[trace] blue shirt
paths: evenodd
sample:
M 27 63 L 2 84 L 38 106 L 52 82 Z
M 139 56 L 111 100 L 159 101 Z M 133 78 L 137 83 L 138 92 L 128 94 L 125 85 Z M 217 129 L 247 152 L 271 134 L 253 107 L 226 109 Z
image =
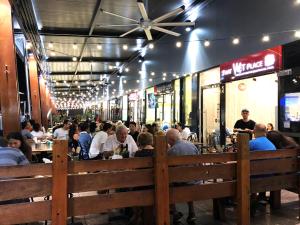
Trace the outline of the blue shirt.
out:
M 80 147 L 80 151 L 79 155 L 80 159 L 85 159 L 83 160 L 89 159 L 89 153 L 90 147 L 92 140 L 92 139 L 91 135 L 84 131 L 85 132 L 81 132 L 79 137 L 79 141 L 78 142 Z
M 272 142 L 270 141 L 265 137 L 259 137 L 255 139 L 250 141 L 249 144 L 250 151 L 261 150 L 276 150 L 276 148 Z
M 12 166 L 21 165 L 25 165 L 29 164 L 29 162 L 23 153 L 18 149 L 7 147 L 0 147 L 0 166 Z
M 195 145 L 191 143 L 186 141 L 179 140 L 169 149 L 168 154 L 169 155 L 175 156 L 188 155 L 196 155 L 198 154 L 198 150 L 196 146 Z

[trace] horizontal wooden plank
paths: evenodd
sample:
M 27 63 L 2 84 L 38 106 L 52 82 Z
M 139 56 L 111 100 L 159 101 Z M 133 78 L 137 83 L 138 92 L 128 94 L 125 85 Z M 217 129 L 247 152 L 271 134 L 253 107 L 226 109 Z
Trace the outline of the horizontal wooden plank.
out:
M 182 202 L 193 201 L 206 200 L 216 198 L 220 198 L 234 196 L 236 193 L 236 181 L 230 181 L 228 182 L 224 182 L 208 184 L 191 185 L 189 186 L 176 187 L 170 188 L 170 202 L 173 203 Z
M 250 182 L 251 184 L 251 193 L 255 193 L 267 191 L 272 191 L 284 189 L 296 188 L 297 186 L 297 181 L 298 176 L 296 174 L 292 175 L 285 175 L 275 176 L 256 178 L 251 178 Z
M 79 197 L 69 199 L 68 216 L 75 216 L 91 214 L 105 212 L 112 209 L 129 207 L 138 206 L 149 206 L 154 204 L 154 190 L 144 190 L 142 191 L 138 191 L 122 192 L 118 193 L 97 195 L 93 196 Z
M 46 196 L 51 194 L 52 183 L 52 178 L 48 177 L 45 177 L 41 178 L 26 178 L 20 179 L 4 180 L 0 181 L 0 201 L 2 201 L 14 199 L 20 199 L 34 197 L 42 196 Z
M 52 164 L 46 164 L 42 163 L 44 164 L 32 164 L 28 165 L 10 166 L 6 166 L 0 167 L 0 177 L 27 177 L 41 175 L 43 176 L 52 174 Z
M 226 163 L 226 164 L 204 165 L 195 166 L 183 167 L 170 167 L 169 170 L 169 178 L 170 182 L 180 182 L 196 180 L 204 180 L 221 178 L 226 179 L 232 179 L 236 177 L 236 164 L 234 163 Z
M 25 203 L 16 204 L 0 205 L 0 224 L 4 225 L 7 224 L 22 224 L 39 221 L 47 220 L 51 219 L 51 201 L 43 201 L 39 202 Z
M 191 164 L 210 163 L 218 163 L 232 161 L 236 161 L 236 153 L 214 153 L 210 154 L 195 155 L 177 156 L 169 156 L 168 159 L 168 165 L 171 166 L 184 165 Z
M 132 187 L 144 186 L 153 185 L 154 181 L 153 173 L 153 169 L 141 169 L 137 170 L 108 172 L 91 173 L 89 174 L 72 175 L 68 176 L 68 192 L 80 192 L 100 190 L 119 188 Z
M 149 168 L 153 167 L 153 158 L 151 157 L 144 157 L 142 158 L 132 158 L 128 159 L 110 160 L 93 160 L 85 161 L 71 162 L 69 163 L 68 172 L 71 173 L 88 172 L 92 172 L 104 170 L 110 171 L 111 170 L 135 169 L 142 168 Z
M 280 159 L 275 159 L 263 160 L 251 161 L 250 168 L 251 172 L 251 175 L 274 174 L 277 173 L 283 173 L 294 172 L 298 171 L 298 165 L 299 159 L 293 158 L 282 158 Z
M 254 151 L 250 152 L 250 160 L 265 159 L 279 158 L 296 157 L 299 155 L 300 155 L 300 153 L 299 149 L 282 149 L 284 150 L 268 151 Z

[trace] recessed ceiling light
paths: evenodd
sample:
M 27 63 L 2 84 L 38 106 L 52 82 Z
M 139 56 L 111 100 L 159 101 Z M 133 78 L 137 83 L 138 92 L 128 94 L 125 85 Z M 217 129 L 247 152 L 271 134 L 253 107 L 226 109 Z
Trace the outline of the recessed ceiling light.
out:
M 206 40 L 205 42 L 204 40 L 204 45 L 205 47 L 209 47 L 210 45 L 210 41 Z
M 150 43 L 149 46 L 150 49 L 153 49 L 154 48 L 154 44 L 152 43 Z
M 166 79 L 164 76 L 163 78 L 164 82 Z
M 190 32 L 191 31 L 191 27 L 186 27 L 185 30 L 186 32 Z
M 129 72 L 129 68 L 125 68 L 125 72 Z
M 51 52 L 50 54 L 51 56 L 55 56 L 57 54 L 55 52 Z
M 262 39 L 263 42 L 269 42 L 270 40 L 270 36 L 268 35 L 264 35 Z
M 78 84 L 78 81 L 75 81 L 75 84 Z
M 97 44 L 97 48 L 98 50 L 102 50 L 102 45 L 101 44 Z
M 166 76 L 168 75 L 165 73 L 163 73 L 164 78 Z
M 125 80 L 122 82 L 125 84 L 128 82 Z
M 179 41 L 177 42 L 176 43 L 176 47 L 178 48 L 182 47 L 182 43 Z
M 136 80 L 137 83 L 141 82 L 139 81 L 141 80 Z
M 238 45 L 240 42 L 239 38 L 234 38 L 232 41 L 232 42 L 234 45 Z
M 149 80 L 149 82 L 152 82 L 153 81 L 151 77 Z
M 113 68 L 113 66 L 109 65 L 108 67 L 111 71 Z
M 53 47 L 53 43 L 51 41 L 48 45 L 48 46 L 51 50 Z
M 296 30 L 298 31 L 295 31 L 295 36 L 296 38 L 300 38 L 300 30 Z
M 176 77 L 176 74 L 174 72 L 173 77 Z
M 77 49 L 78 47 L 76 43 L 73 44 L 73 49 Z
M 126 44 L 123 45 L 123 50 L 128 50 L 128 45 Z
M 77 61 L 77 57 L 73 56 L 75 57 L 72 57 L 73 62 L 74 61 Z
M 155 72 L 151 72 L 151 76 L 154 76 L 155 74 Z

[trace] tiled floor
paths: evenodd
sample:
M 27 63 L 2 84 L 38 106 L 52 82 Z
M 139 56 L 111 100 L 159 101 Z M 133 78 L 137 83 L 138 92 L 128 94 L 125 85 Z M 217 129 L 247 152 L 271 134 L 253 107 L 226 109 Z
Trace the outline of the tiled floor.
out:
M 292 192 L 282 191 L 282 208 L 278 210 L 272 211 L 270 210 L 269 206 L 259 206 L 258 210 L 255 217 L 251 219 L 251 225 L 300 225 L 300 221 L 297 219 L 299 207 L 298 200 L 298 196 Z M 196 225 L 232 225 L 236 224 L 236 217 L 234 208 L 226 208 L 226 214 L 227 222 L 220 222 L 213 219 L 212 214 L 212 201 L 202 201 L 195 203 L 195 208 L 197 216 Z M 126 220 L 117 219 L 118 212 L 117 211 L 107 214 L 87 215 L 89 216 L 79 217 L 74 219 L 74 223 L 79 225 L 126 225 Z M 178 209 L 186 215 L 182 219 L 182 225 L 188 225 L 185 221 L 187 213 L 187 208 L 186 204 L 179 204 Z

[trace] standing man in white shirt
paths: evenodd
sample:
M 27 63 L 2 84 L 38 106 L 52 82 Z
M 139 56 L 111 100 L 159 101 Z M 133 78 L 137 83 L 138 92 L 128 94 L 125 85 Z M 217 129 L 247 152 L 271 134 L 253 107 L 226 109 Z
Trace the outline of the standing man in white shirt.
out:
M 128 135 L 128 130 L 126 126 L 122 125 L 121 125 L 116 128 L 116 134 L 109 136 L 106 141 L 103 148 L 103 152 L 105 156 L 105 157 L 110 156 L 114 154 L 118 154 L 120 150 L 121 149 L 126 146 L 129 153 L 129 157 L 134 157 L 135 152 L 139 149 L 138 148 L 132 136 Z
M 89 156 L 92 159 L 98 159 L 98 158 L 102 159 L 103 148 L 106 141 L 108 137 L 112 130 L 112 124 L 110 123 L 105 123 L 103 126 L 102 130 L 99 132 L 97 132 L 93 139 L 90 147 Z
M 63 127 L 61 128 L 56 129 L 53 134 L 53 138 L 55 139 L 62 140 L 68 140 L 69 136 L 68 138 L 70 124 L 69 120 L 64 120 L 63 125 Z

